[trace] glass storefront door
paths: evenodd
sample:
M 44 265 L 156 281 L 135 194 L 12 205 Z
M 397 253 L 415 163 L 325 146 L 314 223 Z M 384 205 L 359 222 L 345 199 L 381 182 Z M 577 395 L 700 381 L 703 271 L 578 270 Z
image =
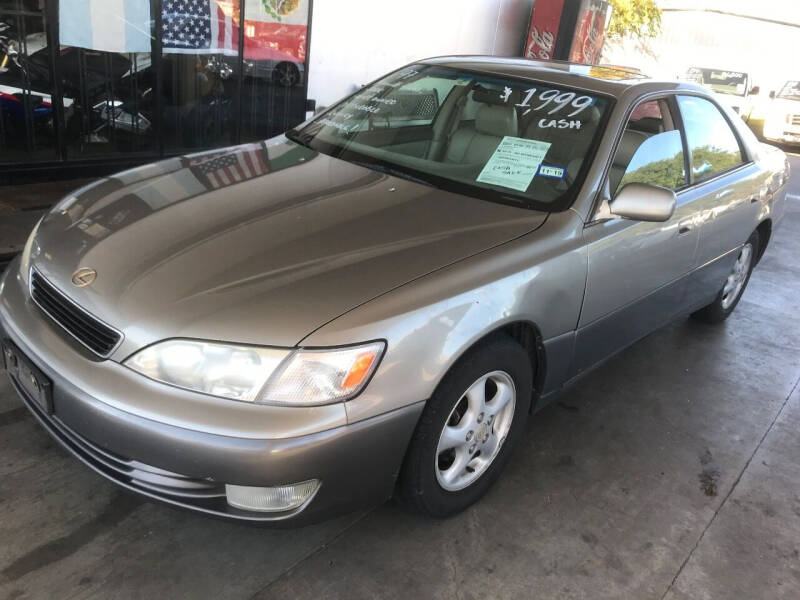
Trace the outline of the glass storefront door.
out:
M 52 66 L 47 49 L 48 35 L 42 0 L 0 0 L 0 163 L 11 163 L 25 161 L 58 160 L 58 152 L 54 124 L 53 85 Z
M 307 33 L 312 0 L 106 0 L 100 4 L 83 0 L 0 0 L 0 173 L 44 164 L 144 162 L 166 156 L 271 137 L 292 127 L 305 119 L 307 67 Z

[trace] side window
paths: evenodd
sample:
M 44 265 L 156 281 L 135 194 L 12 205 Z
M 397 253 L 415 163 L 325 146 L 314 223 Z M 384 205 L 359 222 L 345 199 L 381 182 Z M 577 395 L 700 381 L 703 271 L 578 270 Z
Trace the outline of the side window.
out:
M 710 178 L 716 174 L 741 164 L 743 160 L 738 140 L 727 121 L 714 104 L 703 98 L 687 96 L 679 96 L 678 101 L 685 128 L 691 159 L 691 165 L 694 181 L 700 181 Z
M 652 134 L 662 133 L 665 129 L 664 118 L 662 112 L 661 105 L 661 101 L 654 100 L 654 101 L 643 102 L 636 107 L 631 114 L 629 121 L 628 128 Z
M 432 78 L 427 78 L 423 80 L 415 81 L 390 91 L 382 97 L 365 98 L 373 104 L 381 106 L 380 117 L 376 116 L 373 120 L 372 128 L 392 128 L 410 126 L 421 126 L 430 125 L 438 111 L 442 100 L 448 95 L 454 84 L 452 80 Z
M 685 183 L 684 162 L 682 139 L 678 130 L 670 130 L 647 138 L 638 147 L 634 153 L 620 181 L 617 192 L 629 183 L 640 183 L 668 188 L 674 190 Z
M 613 160 L 609 175 L 609 184 L 613 197 L 628 183 L 640 183 L 654 185 L 675 190 L 684 185 L 686 181 L 683 145 L 679 130 L 675 129 L 666 100 L 654 100 L 639 104 L 632 112 Z

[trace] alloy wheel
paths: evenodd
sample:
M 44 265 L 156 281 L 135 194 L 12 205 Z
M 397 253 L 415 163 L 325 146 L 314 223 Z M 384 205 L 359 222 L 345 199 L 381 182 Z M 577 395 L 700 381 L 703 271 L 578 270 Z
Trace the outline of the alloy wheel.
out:
M 466 390 L 452 410 L 439 437 L 435 461 L 437 481 L 442 488 L 448 491 L 456 491 L 466 488 L 484 474 L 497 456 L 510 430 L 515 411 L 516 391 L 512 378 L 505 371 L 494 371 L 481 377 Z
M 747 242 L 742 248 L 738 257 L 727 279 L 722 292 L 722 298 L 721 305 L 723 309 L 727 309 L 737 300 L 743 289 L 749 273 L 753 255 L 753 245 Z
M 281 63 L 276 68 L 276 81 L 281 85 L 285 87 L 291 87 L 296 84 L 298 77 L 296 69 L 294 66 L 288 63 Z

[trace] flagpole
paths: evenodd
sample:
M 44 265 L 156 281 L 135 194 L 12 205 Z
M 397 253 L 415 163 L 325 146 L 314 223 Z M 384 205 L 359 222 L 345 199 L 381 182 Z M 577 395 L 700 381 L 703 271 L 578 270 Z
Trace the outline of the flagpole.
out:
M 236 132 L 235 139 L 237 144 L 241 144 L 242 118 L 242 97 L 244 72 L 243 74 L 244 56 L 245 16 L 246 0 L 238 0 L 239 4 L 239 18 L 238 61 L 238 73 L 236 103 Z
M 162 88 L 163 84 L 163 25 L 162 0 L 150 0 L 151 14 L 153 21 L 153 37 L 151 45 L 151 65 L 155 70 L 155 110 L 154 119 L 159 158 L 164 159 L 164 154 L 165 144 L 163 128 L 163 92 Z
M 57 159 L 63 161 L 67 160 L 67 153 L 65 139 L 65 116 L 63 104 L 63 89 L 60 66 L 60 40 L 59 29 L 60 25 L 59 16 L 60 5 L 58 1 L 46 2 L 44 7 L 47 26 L 46 30 L 47 42 L 49 49 L 50 67 L 53 86 L 51 100 L 54 111 L 54 126 L 56 137 Z
M 306 22 L 306 40 L 303 93 L 303 98 L 304 104 L 302 117 L 299 122 L 306 121 L 309 104 L 308 99 L 309 82 L 310 70 L 311 42 L 313 14 L 314 0 L 308 0 L 308 10 Z

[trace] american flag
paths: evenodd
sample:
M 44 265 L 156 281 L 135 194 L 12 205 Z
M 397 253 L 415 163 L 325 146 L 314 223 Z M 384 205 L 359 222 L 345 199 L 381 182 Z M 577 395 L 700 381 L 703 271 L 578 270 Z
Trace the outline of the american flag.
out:
M 238 28 L 234 23 L 232 11 L 224 11 L 219 0 L 164 0 L 162 12 L 163 30 L 162 46 L 164 53 L 208 54 L 214 53 L 231 54 L 238 54 Z
M 252 145 L 231 151 L 189 159 L 189 166 L 199 181 L 208 189 L 218 189 L 257 177 L 270 171 L 265 148 L 260 145 Z

